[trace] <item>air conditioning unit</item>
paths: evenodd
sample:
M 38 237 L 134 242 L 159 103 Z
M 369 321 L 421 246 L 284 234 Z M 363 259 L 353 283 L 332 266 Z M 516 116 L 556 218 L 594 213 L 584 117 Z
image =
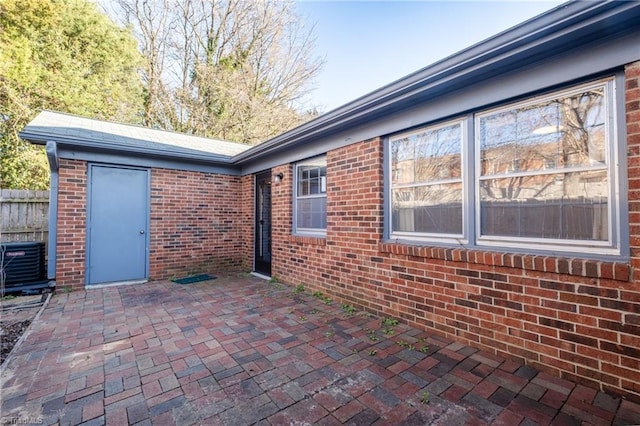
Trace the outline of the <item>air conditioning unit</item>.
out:
M 44 288 L 49 286 L 49 282 L 46 277 L 45 244 L 42 242 L 13 242 L 9 243 L 3 243 L 0 247 L 0 257 L 2 260 L 2 268 L 0 271 L 0 284 L 4 284 L 0 290 L 4 293 L 30 291 Z

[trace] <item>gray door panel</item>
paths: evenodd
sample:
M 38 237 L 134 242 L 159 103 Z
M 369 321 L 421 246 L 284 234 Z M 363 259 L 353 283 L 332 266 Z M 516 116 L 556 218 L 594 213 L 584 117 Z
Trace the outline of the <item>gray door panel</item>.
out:
M 87 281 L 88 285 L 104 283 L 144 279 L 147 275 L 147 241 L 149 189 L 147 170 L 95 165 L 90 165 L 90 173 L 88 207 L 88 226 Z

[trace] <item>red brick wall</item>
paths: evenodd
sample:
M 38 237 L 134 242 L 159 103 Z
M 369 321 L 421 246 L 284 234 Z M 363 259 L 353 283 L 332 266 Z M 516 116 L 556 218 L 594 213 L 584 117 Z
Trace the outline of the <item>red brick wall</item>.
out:
M 242 257 L 242 269 L 248 271 L 253 270 L 254 264 L 254 237 L 255 197 L 254 189 L 255 183 L 255 176 L 251 175 L 241 177 L 241 195 L 239 199 L 241 203 L 241 236 L 243 247 L 242 251 L 244 255 Z
M 506 254 L 486 251 L 403 245 L 382 242 L 383 222 L 383 148 L 381 139 L 364 141 L 327 153 L 327 239 L 295 237 L 291 235 L 291 165 L 279 167 L 273 172 L 284 171 L 286 178 L 274 191 L 274 272 L 282 281 L 295 285 L 303 282 L 308 289 L 322 291 L 338 301 L 352 303 L 371 312 L 402 318 L 407 323 L 507 357 L 515 358 L 546 371 L 581 383 L 640 400 L 640 285 L 632 272 L 640 266 L 640 62 L 626 69 L 626 105 L 629 181 L 629 216 L 631 236 L 631 263 L 617 263 L 543 256 Z
M 87 164 L 83 161 L 60 159 L 59 168 L 58 210 L 57 223 L 56 272 L 56 279 L 58 287 L 67 287 L 84 288 L 85 282 L 85 266 L 86 214 Z
M 635 270 L 640 269 L 640 62 L 635 63 L 627 66 L 625 74 L 625 99 L 627 130 L 627 144 L 629 187 L 629 217 L 630 233 L 631 237 L 630 241 L 632 261 L 632 265 Z
M 245 181 L 251 182 L 250 177 L 242 178 L 235 176 L 154 168 L 151 172 L 151 199 L 149 267 L 150 279 L 163 279 L 202 272 L 216 273 L 222 271 L 232 271 L 251 268 L 245 262 L 246 245 L 245 223 L 252 220 L 252 211 L 246 212 L 238 201 Z M 61 159 L 59 173 L 56 279 L 58 287 L 85 288 L 86 206 L 86 194 L 87 162 Z
M 150 260 L 150 279 L 164 279 L 173 277 L 205 272 L 213 273 L 241 269 L 243 251 L 241 206 L 238 201 L 241 187 L 241 177 L 235 176 L 154 168 L 151 172 Z

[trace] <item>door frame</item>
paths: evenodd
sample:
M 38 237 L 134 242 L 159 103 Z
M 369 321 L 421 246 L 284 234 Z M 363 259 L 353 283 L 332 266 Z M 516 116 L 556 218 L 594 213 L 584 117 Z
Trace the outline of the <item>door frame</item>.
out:
M 254 272 L 271 277 L 272 272 L 272 224 L 272 202 L 271 179 L 271 170 L 255 173 L 254 186 L 255 184 L 254 199 Z M 269 261 L 263 261 L 259 260 L 260 241 L 262 237 L 260 220 L 261 214 L 260 187 L 262 185 L 268 187 L 270 193 L 268 210 L 269 216 L 269 231 L 268 235 L 269 241 Z
M 122 284 L 132 282 L 145 282 L 149 279 L 150 264 L 149 266 L 150 238 L 150 234 L 149 230 L 150 226 L 151 208 L 151 172 L 150 168 L 130 166 L 120 164 L 98 163 L 87 162 L 87 169 L 85 219 L 86 220 L 85 229 L 85 288 L 98 288 L 104 285 Z M 93 171 L 94 167 L 103 167 L 119 169 L 125 169 L 142 171 L 146 173 L 146 202 L 147 208 L 145 212 L 145 277 L 141 279 L 132 281 L 114 282 L 90 284 L 90 269 L 91 255 L 90 251 L 91 233 L 91 223 L 92 181 Z

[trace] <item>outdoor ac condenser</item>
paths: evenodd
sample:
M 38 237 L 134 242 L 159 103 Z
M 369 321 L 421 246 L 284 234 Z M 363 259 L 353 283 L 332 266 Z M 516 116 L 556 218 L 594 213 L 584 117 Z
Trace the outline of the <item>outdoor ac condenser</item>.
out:
M 46 277 L 45 244 L 42 242 L 11 242 L 9 243 L 3 243 L 0 247 L 0 257 L 2 260 L 2 268 L 0 272 L 1 293 L 19 292 L 47 287 L 49 283 Z

